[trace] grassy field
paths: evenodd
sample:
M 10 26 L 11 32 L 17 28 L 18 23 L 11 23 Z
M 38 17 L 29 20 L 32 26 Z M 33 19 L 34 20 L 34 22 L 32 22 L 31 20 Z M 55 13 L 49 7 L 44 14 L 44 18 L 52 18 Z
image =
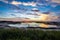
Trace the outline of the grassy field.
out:
M 29 30 L 17 29 L 0 29 L 0 40 L 60 40 L 60 31 L 48 31 L 36 30 Z

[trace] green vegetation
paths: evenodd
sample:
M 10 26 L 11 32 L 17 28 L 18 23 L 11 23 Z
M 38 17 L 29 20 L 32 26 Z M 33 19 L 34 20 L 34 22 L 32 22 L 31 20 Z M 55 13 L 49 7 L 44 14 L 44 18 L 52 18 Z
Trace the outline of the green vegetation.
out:
M 0 40 L 60 40 L 60 31 L 48 31 L 36 30 L 28 30 L 16 29 L 0 29 Z

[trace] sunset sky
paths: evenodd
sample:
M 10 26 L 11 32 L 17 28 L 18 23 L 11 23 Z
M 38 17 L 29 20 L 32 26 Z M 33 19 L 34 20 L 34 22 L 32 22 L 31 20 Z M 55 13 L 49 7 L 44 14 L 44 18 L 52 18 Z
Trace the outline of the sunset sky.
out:
M 53 20 L 57 19 L 55 20 L 60 20 L 60 0 L 0 0 L 0 18 L 30 18 L 32 19 L 36 18 L 42 20 L 50 20 L 55 19 Z

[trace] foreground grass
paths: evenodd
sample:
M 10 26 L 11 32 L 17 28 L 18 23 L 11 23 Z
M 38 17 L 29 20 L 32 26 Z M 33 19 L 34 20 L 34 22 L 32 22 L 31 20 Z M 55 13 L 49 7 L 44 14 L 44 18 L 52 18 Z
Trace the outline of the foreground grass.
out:
M 60 40 L 60 31 L 48 31 L 36 30 L 28 30 L 16 29 L 0 29 L 0 40 Z

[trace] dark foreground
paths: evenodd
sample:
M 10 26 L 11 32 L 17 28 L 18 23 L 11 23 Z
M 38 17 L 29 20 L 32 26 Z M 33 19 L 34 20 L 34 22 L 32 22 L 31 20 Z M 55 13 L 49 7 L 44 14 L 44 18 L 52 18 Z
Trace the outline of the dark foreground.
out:
M 18 29 L 0 29 L 0 40 L 60 40 L 60 31 L 48 31 L 36 30 L 30 30 Z

